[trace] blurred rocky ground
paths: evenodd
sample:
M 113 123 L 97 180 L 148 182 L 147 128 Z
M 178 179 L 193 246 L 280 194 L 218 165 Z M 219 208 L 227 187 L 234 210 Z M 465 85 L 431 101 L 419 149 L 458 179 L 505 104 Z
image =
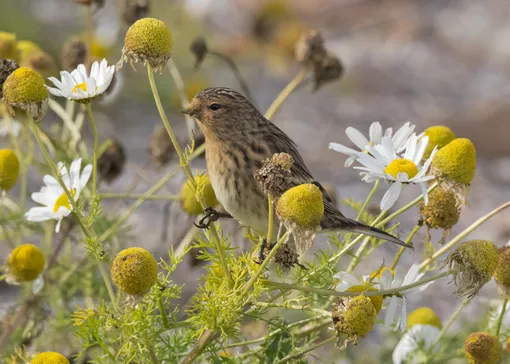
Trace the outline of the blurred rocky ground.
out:
M 386 127 L 399 128 L 406 120 L 416 124 L 418 132 L 431 125 L 443 124 L 450 127 L 457 136 L 470 138 L 477 148 L 478 168 L 467 206 L 452 234 L 460 231 L 510 197 L 510 22 L 510 3 L 506 0 L 314 0 L 272 1 L 270 6 L 266 1 L 242 0 L 189 1 L 153 1 L 150 14 L 167 22 L 175 38 L 174 60 L 178 63 L 187 81 L 202 85 L 239 87 L 231 72 L 220 62 L 208 59 L 197 73 L 192 72 L 193 60 L 187 48 L 194 36 L 203 35 L 213 47 L 233 56 L 248 81 L 258 107 L 263 111 L 299 69 L 291 57 L 289 43 L 296 38 L 297 30 L 313 27 L 323 32 L 327 48 L 341 58 L 346 70 L 344 79 L 312 93 L 310 84 L 293 93 L 275 117 L 274 122 L 294 139 L 310 169 L 319 180 L 335 185 L 339 198 L 365 199 L 372 186 L 361 182 L 356 170 L 343 168 L 345 157 L 328 149 L 329 142 L 349 143 L 344 131 L 347 126 L 353 126 L 366 133 L 372 121 L 379 121 Z M 101 137 L 114 136 L 125 145 L 128 165 L 121 178 L 100 190 L 120 193 L 126 190 L 139 175 L 143 177 L 133 192 L 142 193 L 179 162 L 174 157 L 170 164 L 159 168 L 149 164 L 148 143 L 154 127 L 160 123 L 143 69 L 136 73 L 124 66 L 125 85 L 118 100 L 111 105 L 95 108 Z M 83 25 L 83 15 L 69 0 L 41 0 L 37 2 L 5 0 L 1 4 L 18 17 L 16 22 L 0 15 L 1 30 L 17 32 L 21 38 L 38 40 L 56 55 L 62 42 Z M 178 203 L 146 201 L 129 220 L 134 229 L 134 237 L 127 245 L 143 246 L 164 257 L 170 246 L 177 246 L 193 220 L 184 215 Z M 117 19 L 115 3 L 106 0 L 106 5 L 95 17 L 99 31 L 114 49 L 109 53 L 110 63 L 118 60 L 125 26 Z M 446 318 L 453 311 L 457 301 L 446 282 L 440 282 L 409 302 L 409 309 L 428 304 Z M 470 237 L 490 239 L 501 247 L 510 240 L 509 210 L 495 217 L 474 232 Z M 183 118 L 169 100 L 176 97 L 167 72 L 157 80 L 167 101 L 169 117 L 184 142 L 187 135 Z M 186 283 L 185 291 L 189 298 L 202 272 L 188 260 L 174 275 L 180 283 Z M 359 273 L 366 273 L 391 260 L 397 249 L 387 245 L 380 254 L 371 257 L 357 269 Z M 421 259 L 426 233 L 423 228 L 415 240 L 416 252 L 405 252 L 402 269 Z M 416 223 L 418 216 L 416 207 L 404 216 L 400 230 L 404 236 Z M 245 247 L 240 229 L 232 221 L 221 225 L 232 232 L 234 244 Z M 133 201 L 105 201 L 106 211 L 124 212 Z M 185 177 L 182 173 L 164 187 L 163 193 L 177 194 Z M 409 185 L 398 203 L 403 205 L 419 194 L 419 189 Z M 485 297 L 497 296 L 492 283 L 480 293 Z M 30 191 L 39 190 L 40 177 L 33 174 Z M 191 166 L 201 171 L 206 167 L 202 158 Z M 377 204 L 385 191 L 382 187 L 374 200 Z M 324 246 L 325 238 L 319 238 L 315 246 Z M 472 304 L 465 312 L 479 309 L 479 305 Z M 354 215 L 347 207 L 342 207 L 348 216 Z M 169 210 L 168 219 L 162 217 L 165 208 Z M 164 228 L 167 239 L 161 239 Z

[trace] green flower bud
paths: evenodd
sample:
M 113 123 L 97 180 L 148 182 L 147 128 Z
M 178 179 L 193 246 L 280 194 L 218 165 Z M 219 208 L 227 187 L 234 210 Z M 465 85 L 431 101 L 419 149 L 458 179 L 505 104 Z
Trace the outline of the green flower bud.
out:
M 476 151 L 474 145 L 469 139 L 463 138 L 457 138 L 449 143 L 436 153 L 432 161 L 432 173 L 442 179 L 445 179 L 460 184 L 469 185 L 474 177 L 476 170 Z
M 202 214 L 203 210 L 201 205 L 197 199 L 192 183 L 188 179 L 183 185 L 181 189 L 180 195 L 180 199 L 181 205 L 184 210 L 191 215 L 197 215 Z M 219 203 L 216 198 L 215 193 L 213 189 L 208 176 L 206 175 L 202 175 L 200 176 L 195 176 L 195 180 L 198 188 L 202 188 L 201 192 L 200 192 L 205 200 L 206 205 L 210 207 L 214 207 Z
M 120 252 L 115 258 L 112 265 L 111 272 L 113 281 L 120 290 L 130 295 L 143 295 L 156 283 L 157 279 L 158 267 L 156 261 L 150 252 L 142 248 L 135 247 L 126 249 Z
M 48 102 L 48 91 L 44 86 L 45 82 L 41 75 L 32 69 L 27 67 L 20 67 L 10 74 L 3 86 L 3 94 L 6 105 L 10 113 L 14 116 L 14 107 L 17 107 L 25 111 L 37 121 L 42 119 L 47 110 Z
M 476 332 L 470 334 L 466 339 L 464 343 L 464 349 L 467 360 L 471 364 L 499 364 L 502 354 L 502 346 L 497 337 L 494 336 L 486 332 Z
M 494 273 L 494 278 L 498 287 L 501 292 L 506 298 L 510 298 L 510 246 L 505 246 L 499 250 L 499 257 L 496 269 Z
M 365 296 L 361 295 L 348 299 L 338 298 L 332 305 L 331 315 L 332 315 L 333 326 L 337 333 L 337 346 L 344 349 L 350 341 L 357 345 L 358 339 L 364 337 L 373 329 L 376 319 L 377 313 L 371 300 Z
M 153 67 L 156 71 L 161 71 L 168 61 L 171 55 L 172 46 L 173 42 L 171 33 L 165 23 L 160 20 L 152 18 L 144 18 L 135 22 L 128 30 L 125 37 L 125 44 L 122 51 L 122 58 L 117 65 L 117 69 L 121 68 L 124 61 L 136 62 L 141 61 L 144 65 L 148 64 Z
M 276 209 L 279 218 L 283 221 L 305 229 L 314 229 L 319 226 L 323 216 L 324 208 L 322 198 L 322 194 L 319 188 L 313 184 L 302 184 L 286 191 L 278 201 Z
M 498 249 L 492 242 L 484 240 L 472 240 L 463 243 L 452 253 L 448 257 L 445 263 L 451 269 L 455 269 L 459 268 L 460 272 L 454 273 L 453 277 L 454 281 L 457 286 L 457 295 L 471 297 L 475 296 L 479 289 L 489 281 L 493 275 L 496 269 L 499 260 Z
M 19 174 L 20 166 L 19 161 L 16 155 L 12 150 L 8 149 L 0 149 L 0 191 L 7 191 L 11 190 L 14 186 L 17 180 Z
M 434 126 L 428 128 L 424 131 L 424 135 L 429 136 L 429 142 L 426 148 L 423 158 L 425 159 L 429 158 L 430 155 L 435 147 L 437 146 L 438 150 L 442 148 L 455 139 L 455 136 L 451 129 L 445 126 L 440 125 Z
M 36 246 L 32 244 L 24 244 L 15 248 L 10 254 L 7 259 L 7 262 L 9 279 L 14 282 L 26 282 L 35 280 L 43 271 L 45 263 L 45 257 L 41 250 Z
M 41 352 L 43 353 L 36 354 L 30 362 L 30 364 L 69 364 L 69 362 L 66 357 L 65 358 L 62 354 L 55 352 Z
M 433 310 L 427 307 L 420 307 L 409 314 L 407 320 L 407 329 L 411 328 L 412 326 L 420 324 L 425 325 L 429 325 L 434 326 L 440 329 L 442 328 L 442 323 L 440 319 Z

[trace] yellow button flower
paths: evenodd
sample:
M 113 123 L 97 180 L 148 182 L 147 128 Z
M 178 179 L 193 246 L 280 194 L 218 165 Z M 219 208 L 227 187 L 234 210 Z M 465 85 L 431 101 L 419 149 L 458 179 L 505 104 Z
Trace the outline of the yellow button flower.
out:
M 12 189 L 16 183 L 19 174 L 20 166 L 19 161 L 16 155 L 12 150 L 8 149 L 0 149 L 0 191 L 8 191 Z
M 347 343 L 352 342 L 357 345 L 358 339 L 364 337 L 373 329 L 376 319 L 377 314 L 371 300 L 365 296 L 361 295 L 345 300 L 340 298 L 332 304 L 331 312 L 332 316 L 333 326 L 337 333 L 337 345 L 342 348 L 346 347 Z
M 434 126 L 425 129 L 424 134 L 429 137 L 429 142 L 426 149 L 424 154 L 424 158 L 428 158 L 435 147 L 437 146 L 438 150 L 442 148 L 455 139 L 455 136 L 451 129 L 447 127 L 442 125 Z
M 143 295 L 156 283 L 157 279 L 158 266 L 156 261 L 150 252 L 142 248 L 135 247 L 126 249 L 120 252 L 115 258 L 112 265 L 111 272 L 113 281 L 120 290 L 130 295 Z
M 476 168 L 476 151 L 474 145 L 469 139 L 463 138 L 459 138 L 453 140 L 436 153 L 432 161 L 432 170 L 435 175 L 443 179 L 449 180 L 453 182 L 462 184 L 469 185 L 475 176 Z
M 193 189 L 191 181 L 187 180 L 183 185 L 181 189 L 180 195 L 180 199 L 181 205 L 184 210 L 191 215 L 200 215 L 203 211 L 202 207 L 198 201 L 196 197 L 196 193 Z M 195 176 L 195 181 L 200 191 L 199 192 L 203 197 L 207 206 L 212 207 L 216 206 L 218 202 L 208 176 L 206 174 L 201 176 Z
M 173 42 L 171 33 L 165 23 L 160 20 L 153 18 L 144 18 L 135 22 L 128 30 L 125 37 L 125 43 L 122 52 L 122 58 L 117 65 L 117 69 L 121 68 L 123 62 L 141 62 L 145 65 L 148 64 L 153 67 L 155 71 L 161 71 L 170 58 Z
M 25 244 L 15 248 L 10 254 L 7 259 L 8 273 L 14 282 L 26 282 L 35 280 L 43 271 L 45 263 L 45 258 L 41 250 L 36 246 L 32 244 Z
M 0 58 L 3 58 L 13 60 L 17 60 L 18 57 L 16 45 L 16 35 L 12 33 L 4 32 L 0 32 Z
M 499 363 L 502 355 L 502 346 L 497 337 L 494 336 L 486 332 L 476 332 L 471 334 L 465 339 L 464 346 L 465 355 L 470 364 L 495 364 Z
M 409 314 L 407 320 L 407 327 L 408 329 L 415 325 L 420 325 L 418 324 L 426 325 L 430 325 L 436 327 L 440 329 L 442 328 L 442 323 L 440 319 L 433 310 L 427 307 L 420 307 Z
M 69 364 L 69 362 L 66 357 L 65 357 L 59 353 L 55 352 L 43 352 L 34 356 L 30 363 L 31 364 Z
M 324 210 L 321 191 L 318 187 L 312 184 L 303 184 L 292 188 L 285 192 L 278 201 L 276 209 L 278 215 L 281 220 L 286 221 L 293 225 L 307 229 L 313 229 L 319 226 L 323 216 Z

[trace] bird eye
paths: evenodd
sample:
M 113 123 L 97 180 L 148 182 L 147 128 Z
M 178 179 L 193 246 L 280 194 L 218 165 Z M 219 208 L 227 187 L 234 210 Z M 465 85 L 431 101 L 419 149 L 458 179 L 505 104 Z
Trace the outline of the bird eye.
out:
M 209 106 L 210 110 L 211 110 L 215 111 L 220 109 L 221 107 L 221 105 L 216 103 L 213 103 Z

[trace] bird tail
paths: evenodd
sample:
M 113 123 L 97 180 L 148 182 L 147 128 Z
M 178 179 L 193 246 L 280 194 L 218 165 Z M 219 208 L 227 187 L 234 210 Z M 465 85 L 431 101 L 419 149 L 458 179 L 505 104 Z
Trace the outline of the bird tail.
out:
M 381 239 L 409 248 L 413 249 L 413 246 L 404 242 L 396 237 L 380 229 L 364 224 L 348 218 L 344 216 L 338 216 L 338 219 L 333 219 L 339 221 L 331 221 L 325 226 L 323 225 L 324 230 L 340 230 L 358 233 L 366 235 L 375 237 Z

